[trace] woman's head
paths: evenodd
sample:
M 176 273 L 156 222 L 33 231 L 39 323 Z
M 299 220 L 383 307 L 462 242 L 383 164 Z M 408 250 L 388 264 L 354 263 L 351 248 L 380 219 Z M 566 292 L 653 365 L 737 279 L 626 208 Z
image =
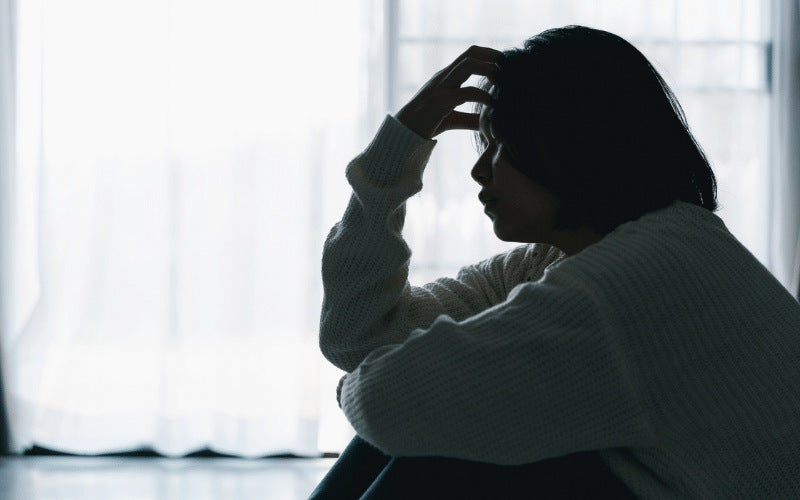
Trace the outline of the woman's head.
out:
M 628 42 L 608 32 L 579 26 L 568 26 L 545 31 L 525 41 L 523 48 L 504 51 L 493 85 L 484 79 L 480 85 L 492 95 L 495 103 L 489 107 L 478 104 L 475 111 L 481 115 L 482 130 L 476 135 L 484 150 L 478 164 L 500 157 L 525 177 L 551 194 L 557 205 L 553 218 L 554 230 L 587 230 L 594 234 L 605 235 L 620 225 L 680 199 L 713 211 L 717 210 L 715 176 L 702 150 L 689 131 L 682 109 L 668 86 L 646 58 Z M 482 180 L 477 179 L 491 195 L 499 195 L 484 174 Z

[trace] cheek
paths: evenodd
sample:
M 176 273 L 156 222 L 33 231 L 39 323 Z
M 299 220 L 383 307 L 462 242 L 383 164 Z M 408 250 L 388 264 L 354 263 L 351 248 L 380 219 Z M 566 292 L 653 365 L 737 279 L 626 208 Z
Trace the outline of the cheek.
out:
M 506 171 L 503 178 L 504 192 L 515 207 L 520 215 L 526 218 L 542 222 L 546 222 L 554 218 L 558 207 L 557 200 L 549 191 L 523 174 L 510 167 L 510 171 Z
M 501 161 L 493 165 L 493 181 L 503 194 L 503 197 L 515 201 L 519 201 L 525 198 L 528 186 L 528 178 L 506 162 Z

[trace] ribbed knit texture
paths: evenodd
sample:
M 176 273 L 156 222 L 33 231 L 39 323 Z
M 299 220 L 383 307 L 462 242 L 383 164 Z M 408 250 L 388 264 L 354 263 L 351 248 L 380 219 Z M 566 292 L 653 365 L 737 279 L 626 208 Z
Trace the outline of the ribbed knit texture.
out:
M 640 498 L 800 498 L 800 304 L 730 232 L 718 216 L 698 206 L 680 201 L 620 226 L 597 243 L 570 257 L 549 244 L 528 244 L 462 269 L 455 278 L 442 278 L 418 288 L 407 281 L 411 251 L 402 236 L 406 200 L 422 188 L 422 173 L 437 141 L 423 139 L 388 115 L 371 144 L 345 170 L 354 192 L 343 217 L 328 234 L 322 259 L 324 294 L 320 328 L 320 348 L 328 360 L 348 373 L 336 388 L 340 406 L 360 436 L 391 456 L 443 456 L 508 465 L 527 463 L 586 450 L 597 450 L 611 469 Z

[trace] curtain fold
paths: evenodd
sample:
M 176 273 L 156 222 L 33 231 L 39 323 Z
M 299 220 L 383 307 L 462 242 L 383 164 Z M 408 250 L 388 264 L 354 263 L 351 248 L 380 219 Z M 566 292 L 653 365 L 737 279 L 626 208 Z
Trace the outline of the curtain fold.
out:
M 772 66 L 771 139 L 772 143 L 771 180 L 770 254 L 771 270 L 791 293 L 800 300 L 800 146 L 800 68 L 800 2 L 773 0 L 772 33 L 773 37 Z
M 5 381 L 8 371 L 3 340 L 11 326 L 8 320 L 13 295 L 11 285 L 14 281 L 12 253 L 7 243 L 13 233 L 13 222 L 12 209 L 15 198 L 13 176 L 16 152 L 15 142 L 16 104 L 16 49 L 16 0 L 0 0 L 0 243 L 0 281 L 0 455 L 9 452 L 9 435 L 8 414 L 6 407 Z

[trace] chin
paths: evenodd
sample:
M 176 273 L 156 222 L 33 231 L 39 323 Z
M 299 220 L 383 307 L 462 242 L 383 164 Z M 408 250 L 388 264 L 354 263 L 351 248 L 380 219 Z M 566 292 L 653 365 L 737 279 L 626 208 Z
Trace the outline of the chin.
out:
M 505 228 L 495 222 L 494 227 L 493 227 L 495 235 L 502 241 L 508 242 L 527 243 L 533 243 L 541 241 L 543 240 L 534 234 L 530 234 L 530 230 L 529 232 L 514 230 L 514 228 Z
M 525 238 L 520 238 L 519 235 L 515 235 L 512 231 L 505 231 L 495 226 L 494 232 L 498 239 L 502 241 L 509 242 L 516 242 L 525 243 Z

